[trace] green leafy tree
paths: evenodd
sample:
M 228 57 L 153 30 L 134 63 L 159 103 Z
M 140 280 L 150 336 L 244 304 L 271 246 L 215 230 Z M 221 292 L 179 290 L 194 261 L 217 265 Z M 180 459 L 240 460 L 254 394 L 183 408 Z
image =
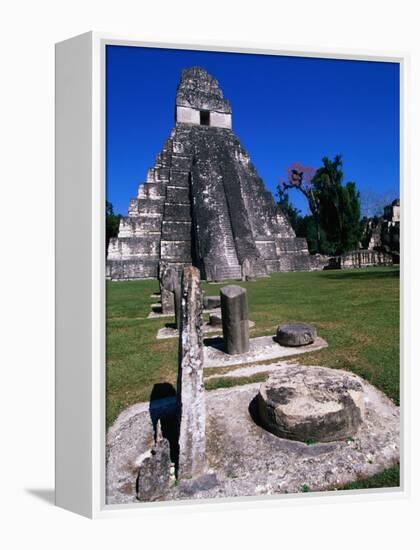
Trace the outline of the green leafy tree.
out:
M 338 254 L 357 248 L 361 237 L 361 219 L 360 196 L 353 181 L 343 185 L 342 157 L 338 154 L 332 161 L 326 157 L 322 158 L 323 166 L 316 171 L 312 181 L 319 206 L 319 219 L 321 228 L 325 231 L 326 239 L 331 245 L 333 253 Z
M 287 169 L 287 180 L 281 180 L 279 183 L 279 188 L 284 192 L 289 189 L 296 189 L 304 195 L 308 202 L 308 205 L 315 223 L 317 244 L 316 248 L 318 252 L 320 249 L 320 243 L 321 237 L 320 232 L 319 209 L 318 199 L 312 181 L 316 172 L 316 169 L 312 167 L 306 167 L 300 163 L 296 162 Z
M 110 239 L 118 236 L 119 226 L 121 215 L 114 213 L 113 209 L 113 205 L 108 201 L 106 201 L 106 250 L 107 252 Z
M 311 215 L 298 220 L 296 232 L 298 236 L 305 236 L 310 251 L 328 254 L 339 254 L 357 248 L 361 235 L 361 218 L 360 196 L 355 183 L 351 182 L 343 185 L 342 159 L 339 154 L 332 160 L 325 156 L 322 160 L 323 165 L 316 170 L 297 163 L 292 164 L 288 171 L 288 180 L 280 182 L 279 187 L 283 192 L 292 188 L 299 190 L 307 199 Z
M 320 227 L 318 225 L 313 215 L 307 215 L 300 218 L 295 232 L 297 237 L 301 237 L 306 239 L 310 254 L 323 253 L 321 254 L 333 255 L 335 252 L 331 244 L 328 240 L 324 230 Z

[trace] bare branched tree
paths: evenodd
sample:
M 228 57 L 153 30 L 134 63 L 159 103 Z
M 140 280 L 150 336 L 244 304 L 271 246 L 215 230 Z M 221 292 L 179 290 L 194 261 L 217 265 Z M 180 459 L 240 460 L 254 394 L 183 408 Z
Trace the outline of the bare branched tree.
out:
M 316 196 L 312 182 L 317 170 L 312 167 L 306 167 L 299 162 L 295 162 L 287 169 L 287 180 L 280 180 L 279 183 L 280 188 L 284 191 L 290 189 L 295 189 L 301 192 L 307 199 L 309 208 L 314 218 L 317 229 L 317 243 L 319 248 L 320 237 L 319 218 L 319 203 Z

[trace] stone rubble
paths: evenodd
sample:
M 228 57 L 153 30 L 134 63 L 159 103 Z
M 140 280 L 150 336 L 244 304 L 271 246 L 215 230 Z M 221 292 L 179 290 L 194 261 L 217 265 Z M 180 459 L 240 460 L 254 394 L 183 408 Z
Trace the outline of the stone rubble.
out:
M 157 425 L 156 441 L 152 448 L 144 453 L 137 461 L 138 471 L 137 481 L 136 485 L 137 499 L 141 501 L 151 501 L 160 500 L 165 497 L 173 481 L 173 476 L 171 475 L 172 467 L 170 456 L 170 448 L 169 441 L 162 436 L 160 420 Z

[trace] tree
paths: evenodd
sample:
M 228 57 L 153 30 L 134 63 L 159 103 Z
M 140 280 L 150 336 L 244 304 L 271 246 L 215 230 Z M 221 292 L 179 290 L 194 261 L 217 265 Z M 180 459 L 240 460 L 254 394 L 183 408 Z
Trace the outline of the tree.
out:
M 391 204 L 395 196 L 395 192 L 391 190 L 380 192 L 370 189 L 365 189 L 360 192 L 361 209 L 361 213 L 363 217 L 368 218 L 379 217 L 383 216 L 384 209 L 387 205 Z
M 357 248 L 361 235 L 360 217 L 361 217 L 359 193 L 354 182 L 349 182 L 343 186 L 342 158 L 339 154 L 331 161 L 326 157 L 322 158 L 323 166 L 318 169 L 312 180 L 319 206 L 319 216 L 320 224 L 326 235 L 327 239 L 331 244 L 335 254 L 339 254 Z
M 278 187 L 284 192 L 288 189 L 297 189 L 304 195 L 308 202 L 308 205 L 314 219 L 316 232 L 317 246 L 318 251 L 320 247 L 320 234 L 319 211 L 319 204 L 312 181 L 316 173 L 316 169 L 311 167 L 304 167 L 301 163 L 295 162 L 288 169 L 288 174 L 287 181 L 281 180 Z
M 300 211 L 291 204 L 288 193 L 279 185 L 277 187 L 277 193 L 278 199 L 277 204 L 280 209 L 286 216 L 294 231 L 297 232 L 298 227 L 301 216 L 300 215 Z
M 361 235 L 360 212 L 360 196 L 353 181 L 343 185 L 342 157 L 338 155 L 332 160 L 325 156 L 322 160 L 323 165 L 316 170 L 310 167 L 305 167 L 299 163 L 292 164 L 288 171 L 288 180 L 280 182 L 279 186 L 283 191 L 293 188 L 298 190 L 306 197 L 312 216 L 312 220 L 302 218 L 300 231 L 305 230 L 307 240 L 311 242 L 310 249 L 326 254 L 338 254 L 357 248 Z M 312 241 L 315 235 L 315 243 Z
M 121 215 L 117 214 L 114 214 L 113 205 L 108 201 L 106 201 L 106 250 L 107 252 L 110 239 L 118 236 L 119 227 Z
M 300 216 L 296 231 L 296 236 L 301 237 L 306 239 L 308 246 L 309 253 L 312 254 L 321 253 L 329 255 L 333 255 L 335 252 L 331 244 L 328 240 L 324 230 L 316 224 L 315 220 L 313 215 L 307 215 L 301 218 Z

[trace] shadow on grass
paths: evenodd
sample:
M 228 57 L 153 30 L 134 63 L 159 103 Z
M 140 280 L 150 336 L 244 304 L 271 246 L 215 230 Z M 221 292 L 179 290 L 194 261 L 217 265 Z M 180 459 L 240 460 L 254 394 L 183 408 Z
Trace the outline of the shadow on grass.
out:
M 169 441 L 171 461 L 175 464 L 175 468 L 177 471 L 179 454 L 178 433 L 178 425 L 176 413 L 176 390 L 172 384 L 166 382 L 164 383 L 156 383 L 153 387 L 150 397 L 149 411 L 153 427 L 155 440 L 156 440 L 158 420 L 161 425 L 162 436 Z
M 211 338 L 204 338 L 203 340 L 203 344 L 208 347 L 211 347 L 217 350 L 221 351 L 225 351 L 224 341 L 222 337 L 213 337 Z

